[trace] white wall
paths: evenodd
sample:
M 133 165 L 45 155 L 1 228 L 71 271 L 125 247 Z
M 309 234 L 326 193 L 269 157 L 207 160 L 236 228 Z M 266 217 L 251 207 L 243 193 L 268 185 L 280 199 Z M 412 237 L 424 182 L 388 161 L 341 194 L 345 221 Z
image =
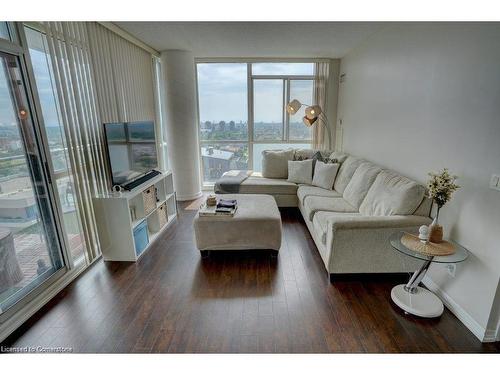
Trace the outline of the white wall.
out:
M 475 334 L 481 338 L 491 339 L 499 324 L 500 296 L 498 292 L 500 269 L 500 192 L 488 188 L 491 173 L 500 174 L 500 24 L 452 24 L 409 23 L 391 25 L 378 32 L 342 59 L 340 72 L 346 74 L 344 82 L 340 84 L 338 119 L 343 121 L 343 146 L 344 150 L 398 171 L 421 182 L 427 181 L 427 172 L 447 167 L 460 177 L 458 183 L 462 186 L 450 204 L 441 209 L 440 219 L 448 236 L 470 249 L 472 254 L 466 262 L 457 266 L 455 279 L 449 276 L 443 266 L 433 265 L 429 273 L 428 285 L 438 287 L 441 295 Z

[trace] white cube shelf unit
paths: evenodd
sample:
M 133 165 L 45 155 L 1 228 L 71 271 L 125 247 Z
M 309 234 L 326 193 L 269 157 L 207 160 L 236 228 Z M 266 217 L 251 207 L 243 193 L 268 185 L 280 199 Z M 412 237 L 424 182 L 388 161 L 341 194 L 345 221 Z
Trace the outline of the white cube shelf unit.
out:
M 109 193 L 93 198 L 94 208 L 103 257 L 107 261 L 137 261 L 150 247 L 158 237 L 177 217 L 176 197 L 173 186 L 172 172 L 164 172 L 132 190 L 119 193 Z M 142 194 L 149 190 L 149 194 L 155 194 L 156 206 L 149 204 Z

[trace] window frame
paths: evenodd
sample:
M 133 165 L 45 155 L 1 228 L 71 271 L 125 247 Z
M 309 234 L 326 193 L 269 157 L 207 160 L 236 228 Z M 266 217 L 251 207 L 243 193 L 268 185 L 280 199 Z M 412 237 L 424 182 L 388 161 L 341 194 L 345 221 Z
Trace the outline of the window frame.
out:
M 252 89 L 254 80 L 282 80 L 283 89 L 282 120 L 283 127 L 282 138 L 281 140 L 254 140 L 252 139 L 253 143 L 304 143 L 306 144 L 311 143 L 312 139 L 296 139 L 290 138 L 290 116 L 286 109 L 286 104 L 290 102 L 292 98 L 290 96 L 290 85 L 291 81 L 314 81 L 314 76 L 300 75 L 295 76 L 291 75 L 278 75 L 274 76 L 268 75 L 252 75 Z M 254 124 L 252 120 L 252 137 L 253 139 L 253 128 Z M 252 101 L 252 112 L 254 109 L 254 102 Z M 303 103 L 310 106 L 313 103 Z M 253 100 L 253 91 L 252 93 L 252 98 Z
M 197 113 L 198 141 L 199 165 L 199 170 L 202 187 L 208 189 L 214 186 L 214 182 L 206 182 L 203 173 L 203 162 L 201 149 L 203 145 L 212 144 L 247 144 L 248 150 L 248 169 L 253 169 L 253 152 L 254 144 L 298 144 L 311 145 L 312 139 L 302 140 L 290 139 L 289 123 L 290 117 L 286 111 L 285 106 L 290 100 L 290 82 L 296 80 L 303 80 L 314 81 L 314 74 L 310 75 L 254 75 L 252 71 L 252 65 L 255 63 L 313 63 L 327 61 L 324 59 L 262 59 L 246 58 L 238 59 L 216 58 L 195 58 L 195 82 Z M 201 135 L 199 96 L 198 69 L 198 64 L 224 64 L 227 63 L 233 63 L 246 64 L 247 68 L 247 123 L 248 135 L 247 140 L 202 140 Z M 280 140 L 254 140 L 254 80 L 282 80 L 283 92 L 282 118 L 283 128 L 282 136 Z

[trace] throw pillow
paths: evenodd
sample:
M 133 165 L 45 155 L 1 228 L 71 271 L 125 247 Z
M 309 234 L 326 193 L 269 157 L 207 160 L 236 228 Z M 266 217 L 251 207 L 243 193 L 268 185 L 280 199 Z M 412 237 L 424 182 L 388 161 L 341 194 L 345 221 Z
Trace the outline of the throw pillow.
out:
M 312 150 L 301 150 L 301 152 L 295 151 L 295 155 L 293 160 L 297 161 L 301 161 L 311 159 L 313 160 L 313 168 L 314 170 L 315 162 L 317 161 L 321 161 L 325 163 L 338 163 L 337 159 L 333 159 L 322 154 L 321 151 L 317 151 L 313 154 L 311 156 L 311 153 L 315 151 Z M 309 153 L 304 152 L 309 151 Z
M 326 163 L 321 161 L 317 161 L 315 165 L 314 172 L 313 180 L 312 181 L 312 185 L 320 187 L 325 189 L 332 190 L 335 179 L 340 166 L 340 163 Z
M 312 181 L 313 167 L 313 159 L 310 159 L 302 161 L 288 161 L 288 179 L 287 181 L 295 183 L 309 184 L 310 185 Z
M 333 158 L 334 159 L 330 158 L 323 158 L 323 162 L 328 164 L 339 163 L 339 161 L 337 159 Z
M 302 161 L 311 159 L 314 160 L 321 160 L 324 158 L 323 157 L 320 151 L 313 153 L 315 151 L 311 150 L 307 150 L 311 152 L 307 153 L 303 152 L 300 153 L 296 151 L 294 156 L 294 160 L 297 161 Z
M 295 149 L 294 158 L 294 160 L 298 160 L 300 161 L 310 159 L 313 157 L 316 152 L 315 150 L 311 149 Z
M 262 153 L 262 176 L 266 178 L 288 178 L 288 167 L 287 162 L 293 159 L 294 153 L 294 149 L 290 149 L 286 150 L 264 150 Z
M 341 164 L 345 161 L 348 156 L 347 154 L 341 152 L 335 151 L 331 153 L 329 157 L 331 159 L 336 159 Z

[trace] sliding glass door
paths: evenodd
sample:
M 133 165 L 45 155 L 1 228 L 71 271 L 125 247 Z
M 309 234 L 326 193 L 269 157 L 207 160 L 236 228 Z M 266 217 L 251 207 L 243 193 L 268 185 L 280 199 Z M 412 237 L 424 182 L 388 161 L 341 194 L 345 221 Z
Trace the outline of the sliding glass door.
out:
M 59 240 L 54 224 L 55 220 L 53 200 L 50 191 L 51 184 L 47 161 L 43 156 L 43 148 L 33 122 L 32 111 L 28 102 L 24 76 L 20 64 L 20 57 L 0 51 L 0 322 L 6 319 L 15 306 L 19 306 L 28 300 L 60 272 L 64 272 L 64 261 Z

